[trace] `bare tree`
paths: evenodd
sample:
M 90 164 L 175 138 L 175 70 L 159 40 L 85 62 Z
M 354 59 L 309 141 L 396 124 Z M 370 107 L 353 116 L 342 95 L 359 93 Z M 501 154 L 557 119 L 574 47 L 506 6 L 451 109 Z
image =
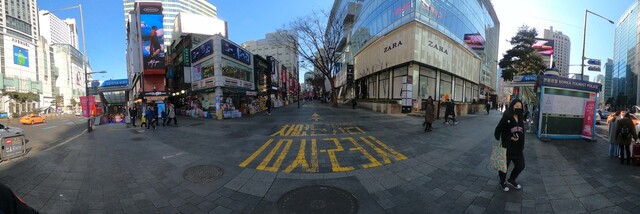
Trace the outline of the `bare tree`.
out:
M 333 106 L 337 107 L 337 93 L 335 89 L 335 82 L 334 77 L 339 68 L 339 62 L 342 53 L 338 52 L 337 47 L 343 35 L 343 25 L 340 21 L 329 20 L 329 14 L 325 12 L 313 12 L 312 14 L 298 18 L 284 26 L 287 29 L 279 30 L 279 37 L 282 39 L 281 44 L 293 51 L 297 52 L 299 57 L 313 66 L 315 72 L 319 72 L 325 78 L 329 80 L 331 87 L 331 98 Z
M 314 90 L 314 92 L 322 92 L 326 91 L 325 86 L 325 77 L 322 73 L 318 72 L 312 72 L 313 76 L 311 76 L 305 79 L 306 82 L 313 86 Z

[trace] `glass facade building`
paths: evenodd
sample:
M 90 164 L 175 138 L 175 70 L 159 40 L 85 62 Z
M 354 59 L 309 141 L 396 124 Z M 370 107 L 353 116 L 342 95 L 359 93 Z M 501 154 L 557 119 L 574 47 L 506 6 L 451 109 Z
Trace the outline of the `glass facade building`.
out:
M 424 99 L 430 96 L 437 100 L 452 98 L 458 102 L 470 103 L 474 100 L 485 99 L 485 94 L 494 94 L 496 89 L 499 34 L 499 22 L 492 5 L 488 0 L 461 0 L 457 1 L 437 0 L 374 0 L 370 1 L 354 1 L 360 4 L 350 31 L 350 51 L 355 59 L 356 80 L 359 84 L 360 92 L 364 98 L 383 99 L 401 99 L 401 86 L 407 78 L 413 78 L 413 99 Z M 334 4 L 333 10 L 338 11 Z
M 636 55 L 638 54 L 637 48 L 638 42 L 636 42 L 638 31 L 637 21 L 638 17 L 638 1 L 635 1 L 625 12 L 617 23 L 615 30 L 613 67 L 612 72 L 612 88 L 613 92 L 612 96 L 617 97 L 620 93 L 628 98 L 627 103 L 629 105 L 635 105 L 639 103 L 638 98 L 638 77 L 637 73 L 640 71 Z

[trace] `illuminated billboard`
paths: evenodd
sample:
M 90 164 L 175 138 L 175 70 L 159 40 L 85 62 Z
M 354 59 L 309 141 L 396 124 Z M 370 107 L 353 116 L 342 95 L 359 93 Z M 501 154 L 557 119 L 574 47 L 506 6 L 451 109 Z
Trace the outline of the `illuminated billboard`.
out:
M 164 74 L 165 70 L 165 55 L 163 23 L 162 4 L 153 2 L 139 2 L 141 42 L 144 67 L 144 72 L 148 74 Z
M 26 67 L 29 67 L 29 63 L 28 50 L 14 45 L 13 48 L 13 52 L 14 58 L 13 56 L 14 62 L 14 64 Z
M 554 51 L 554 41 L 552 40 L 537 38 L 536 37 L 535 42 L 532 47 L 534 48 L 536 52 L 542 55 L 548 56 L 553 55 Z
M 464 37 L 464 43 L 465 43 L 474 50 L 484 50 L 484 43 L 485 41 L 483 37 L 479 34 L 465 34 Z

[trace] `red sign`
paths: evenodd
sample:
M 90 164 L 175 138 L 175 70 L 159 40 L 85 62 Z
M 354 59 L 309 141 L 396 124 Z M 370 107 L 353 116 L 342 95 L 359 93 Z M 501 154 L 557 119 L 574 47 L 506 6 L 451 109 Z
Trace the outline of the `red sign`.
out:
M 82 109 L 82 113 L 83 117 L 89 118 L 91 109 L 95 106 L 95 97 L 93 96 L 88 96 L 88 103 L 87 101 L 87 97 L 85 96 L 80 96 L 80 101 Z M 89 108 L 90 107 L 92 108 Z
M 12 142 L 11 138 L 6 138 L 6 140 L 5 144 L 8 145 L 12 144 Z
M 586 138 L 592 138 L 593 136 L 593 128 L 595 113 L 595 101 L 586 101 L 585 108 L 583 124 L 582 129 L 582 136 Z

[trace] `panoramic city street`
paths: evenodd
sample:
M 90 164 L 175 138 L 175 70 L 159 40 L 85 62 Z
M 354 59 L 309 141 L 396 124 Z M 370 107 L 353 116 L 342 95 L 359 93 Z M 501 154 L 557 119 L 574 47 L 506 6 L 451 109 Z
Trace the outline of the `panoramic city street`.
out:
M 270 116 L 264 113 L 225 121 L 179 118 L 177 127 L 160 127 L 150 130 L 111 124 L 96 126 L 94 131 L 80 136 L 58 147 L 0 164 L 0 181 L 10 186 L 34 208 L 52 213 L 176 213 L 270 213 L 302 211 L 349 213 L 356 209 L 360 213 L 496 213 L 513 212 L 536 213 L 545 212 L 566 213 L 589 212 L 595 213 L 630 212 L 637 206 L 634 194 L 640 188 L 637 184 L 640 174 L 633 166 L 619 164 L 616 159 L 607 157 L 608 142 L 568 141 L 541 142 L 528 134 L 525 148 L 526 168 L 518 180 L 523 189 L 504 192 L 498 187 L 498 177 L 487 167 L 492 146 L 496 143 L 492 133 L 502 113 L 496 111 L 459 117 L 458 125 L 445 125 L 438 119 L 432 132 L 424 132 L 421 126 L 422 118 L 403 115 L 387 115 L 344 106 L 337 109 L 313 100 L 298 108 L 294 105 L 274 110 Z

